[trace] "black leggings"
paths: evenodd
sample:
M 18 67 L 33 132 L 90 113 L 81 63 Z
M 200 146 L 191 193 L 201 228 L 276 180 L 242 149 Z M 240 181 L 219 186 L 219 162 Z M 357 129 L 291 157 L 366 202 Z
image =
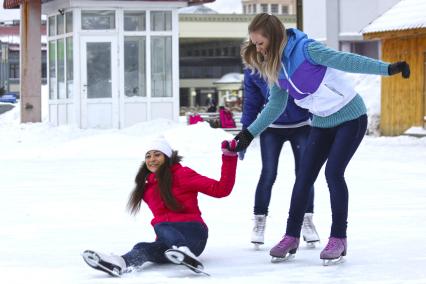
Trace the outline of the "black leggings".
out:
M 345 238 L 346 234 L 348 213 L 348 189 L 344 177 L 345 169 L 356 151 L 366 133 L 367 123 L 367 115 L 362 115 L 361 117 L 341 124 L 332 128 L 320 128 L 312 127 L 299 171 L 297 175 L 292 194 L 288 220 L 287 225 L 286 234 L 295 237 L 299 237 L 304 214 L 307 207 L 311 188 L 315 181 L 318 175 L 320 170 L 326 161 L 325 174 L 327 183 L 329 188 L 332 216 L 331 237 Z

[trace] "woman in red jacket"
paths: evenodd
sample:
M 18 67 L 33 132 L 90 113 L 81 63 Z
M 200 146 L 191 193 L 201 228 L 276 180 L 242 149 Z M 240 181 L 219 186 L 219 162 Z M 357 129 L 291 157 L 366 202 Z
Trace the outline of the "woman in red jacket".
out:
M 199 192 L 218 198 L 228 196 L 231 192 L 235 182 L 237 155 L 234 151 L 236 146 L 235 140 L 222 142 L 222 162 L 221 177 L 219 181 L 200 175 L 193 170 L 180 164 L 182 157 L 170 147 L 166 140 L 160 139 L 152 143 L 145 155 L 145 159 L 140 168 L 135 179 L 136 186 L 130 196 L 128 203 L 128 210 L 135 215 L 140 209 L 142 201 L 146 202 L 155 217 L 151 221 L 157 237 L 154 242 L 142 242 L 135 245 L 132 250 L 122 256 L 114 255 L 106 255 L 95 251 L 87 250 L 83 253 L 83 257 L 87 264 L 93 268 L 103 271 L 113 276 L 118 276 L 129 270 L 128 268 L 141 266 L 144 262 L 165 263 L 170 261 L 177 264 L 183 264 L 197 272 L 202 272 L 203 266 L 197 258 L 205 248 L 208 236 L 208 229 L 201 216 L 197 196 Z

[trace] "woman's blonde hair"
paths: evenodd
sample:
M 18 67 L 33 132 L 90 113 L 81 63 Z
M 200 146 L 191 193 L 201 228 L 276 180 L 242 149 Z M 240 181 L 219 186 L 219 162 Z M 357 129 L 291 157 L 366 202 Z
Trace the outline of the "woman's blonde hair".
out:
M 253 71 L 259 71 L 262 77 L 267 80 L 269 84 L 277 82 L 278 77 L 278 73 L 281 67 L 281 57 L 284 47 L 287 42 L 286 30 L 283 24 L 276 16 L 265 13 L 262 13 L 255 16 L 248 27 L 248 33 L 258 32 L 264 37 L 268 39 L 269 43 L 267 51 L 267 59 L 260 53 L 256 52 L 256 47 L 249 39 L 242 44 L 241 53 L 242 60 L 245 66 Z

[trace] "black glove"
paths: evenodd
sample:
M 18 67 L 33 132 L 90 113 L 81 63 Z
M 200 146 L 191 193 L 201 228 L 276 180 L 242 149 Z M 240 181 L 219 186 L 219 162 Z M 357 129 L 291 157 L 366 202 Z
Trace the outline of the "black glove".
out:
M 254 138 L 252 134 L 246 129 L 244 129 L 238 133 L 234 138 L 237 142 L 237 147 L 232 151 L 239 152 L 245 150 L 250 144 L 251 142 Z
M 409 78 L 410 76 L 410 69 L 409 64 L 405 61 L 398 61 L 400 62 L 393 63 L 389 65 L 388 70 L 389 75 L 394 75 L 400 73 L 402 73 L 402 77 L 405 78 Z

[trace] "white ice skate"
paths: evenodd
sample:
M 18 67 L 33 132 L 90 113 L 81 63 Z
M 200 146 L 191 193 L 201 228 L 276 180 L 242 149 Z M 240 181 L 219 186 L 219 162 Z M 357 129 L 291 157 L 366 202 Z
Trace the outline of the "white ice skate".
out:
M 199 274 L 203 274 L 207 276 L 211 276 L 208 273 L 204 272 L 204 266 L 199 260 L 191 251 L 188 247 L 184 246 L 179 247 L 175 246 L 172 246 L 172 248 L 168 250 L 164 253 L 168 260 L 175 264 L 179 265 L 183 265 L 185 266 L 194 272 Z
M 89 266 L 93 268 L 107 273 L 112 276 L 117 277 L 121 277 L 121 275 L 126 269 L 126 264 L 124 260 L 121 256 L 110 254 L 112 255 L 108 255 L 90 250 L 85 250 L 82 254 L 83 259 Z
M 266 215 L 254 215 L 254 226 L 252 231 L 251 240 L 255 247 L 255 249 L 259 249 L 260 245 L 264 244 L 264 235 L 266 223 Z
M 308 248 L 315 248 L 316 243 L 320 241 L 320 239 L 315 227 L 313 223 L 313 214 L 311 213 L 305 213 L 301 231 L 302 233 L 303 239 L 306 243 Z

